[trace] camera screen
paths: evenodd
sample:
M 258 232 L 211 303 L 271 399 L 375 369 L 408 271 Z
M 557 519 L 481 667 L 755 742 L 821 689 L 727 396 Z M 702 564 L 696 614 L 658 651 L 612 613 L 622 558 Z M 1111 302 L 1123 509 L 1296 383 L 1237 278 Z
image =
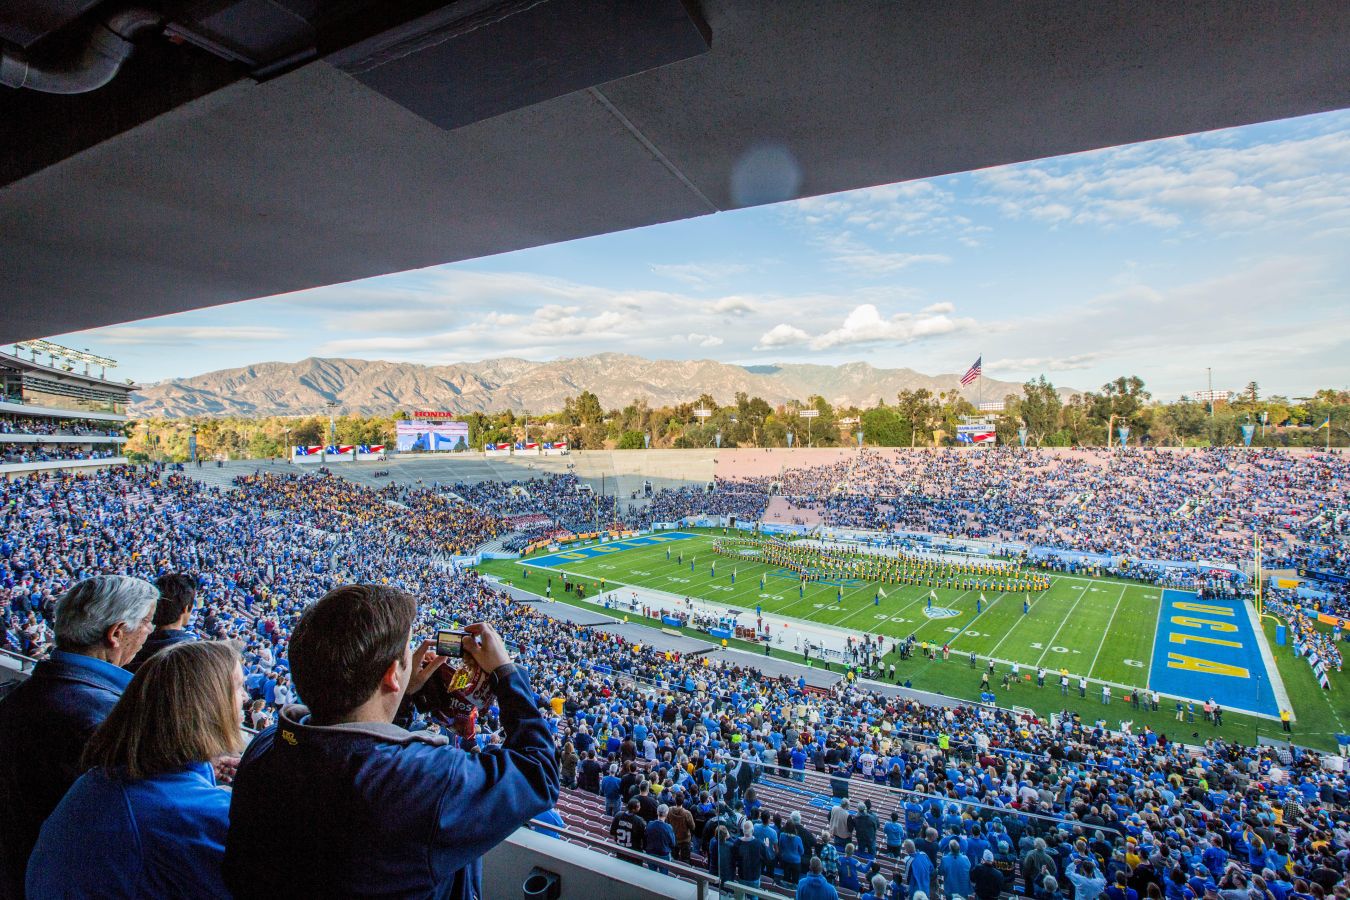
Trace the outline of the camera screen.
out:
M 438 629 L 436 633 L 436 653 L 441 656 L 456 658 L 461 658 L 463 654 L 462 639 L 465 632 L 448 629 Z

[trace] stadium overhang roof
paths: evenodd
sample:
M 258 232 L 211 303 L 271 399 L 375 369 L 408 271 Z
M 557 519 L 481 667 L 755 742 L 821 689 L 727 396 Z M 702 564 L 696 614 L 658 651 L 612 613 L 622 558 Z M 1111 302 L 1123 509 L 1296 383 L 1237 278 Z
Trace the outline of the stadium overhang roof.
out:
M 170 36 L 140 47 L 106 88 L 73 98 L 0 87 L 0 285 L 0 343 L 38 337 L 677 220 L 793 196 L 802 197 L 1350 106 L 1350 4 L 1332 0 L 1118 4 L 1060 0 L 940 3 L 845 0 L 672 0 L 648 0 L 665 18 L 632 40 L 577 19 L 587 0 L 475 0 L 414 4 L 428 16 L 502 14 L 433 39 L 379 23 L 338 43 L 282 33 L 256 51 L 223 33 L 235 6 L 259 14 L 246 37 L 269 36 L 298 9 L 325 6 L 278 0 L 165 0 Z M 44 28 L 60 51 L 60 30 L 106 8 L 85 0 L 11 5 L 10 9 L 59 8 L 64 16 L 18 29 L 0 13 L 0 38 L 40 48 Z M 790 154 L 800 178 L 753 176 L 778 173 L 779 149 Z M 548 7 L 559 18 L 528 24 L 523 12 Z M 535 57 L 544 34 L 551 50 Z

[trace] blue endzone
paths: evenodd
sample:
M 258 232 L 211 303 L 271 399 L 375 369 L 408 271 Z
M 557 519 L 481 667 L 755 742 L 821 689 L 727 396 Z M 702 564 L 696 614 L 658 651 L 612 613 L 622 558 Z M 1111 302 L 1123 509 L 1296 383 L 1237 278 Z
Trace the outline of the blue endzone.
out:
M 1168 589 L 1162 592 L 1149 686 L 1164 694 L 1203 701 L 1212 698 L 1226 709 L 1273 716 L 1279 713 L 1270 674 L 1266 668 L 1244 600 L 1199 599 L 1195 593 Z
M 541 557 L 533 558 L 523 561 L 530 565 L 549 567 L 558 567 L 607 555 L 625 550 L 654 546 L 697 537 L 695 534 L 680 532 L 661 532 L 594 545 L 578 547 Z M 709 552 L 709 559 L 717 558 Z

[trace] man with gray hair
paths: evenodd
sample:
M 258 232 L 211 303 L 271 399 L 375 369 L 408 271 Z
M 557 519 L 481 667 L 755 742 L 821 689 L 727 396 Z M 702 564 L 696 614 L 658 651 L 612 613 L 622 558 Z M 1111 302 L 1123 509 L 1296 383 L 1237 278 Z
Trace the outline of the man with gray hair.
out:
M 22 898 L 26 865 L 43 823 L 81 772 L 80 759 L 89 736 L 105 719 L 133 676 L 122 667 L 133 659 L 151 632 L 159 592 L 154 585 L 140 579 L 117 575 L 99 575 L 77 583 L 58 599 L 54 611 L 56 648 L 48 659 L 38 663 L 29 677 L 0 702 L 0 808 L 7 811 L 0 822 L 0 898 Z

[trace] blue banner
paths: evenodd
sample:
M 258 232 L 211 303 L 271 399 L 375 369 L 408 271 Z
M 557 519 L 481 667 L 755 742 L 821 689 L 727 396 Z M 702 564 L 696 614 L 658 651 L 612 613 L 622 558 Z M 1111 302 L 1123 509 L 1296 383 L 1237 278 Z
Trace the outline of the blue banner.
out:
M 1126 446 L 1130 431 L 1129 426 L 1121 426 L 1118 430 L 1118 434 L 1122 448 Z
M 1026 446 L 1028 434 L 1028 430 L 1025 426 L 1018 429 L 1018 436 L 1019 442 L 1022 447 Z
M 790 430 L 786 432 L 787 448 L 790 449 L 793 447 L 794 439 L 794 433 Z
M 651 437 L 650 433 L 644 433 L 643 437 L 644 441 L 644 449 L 650 449 Z
M 858 448 L 862 450 L 864 438 L 864 434 L 861 430 L 856 433 Z
M 1240 426 L 1243 439 L 1244 446 L 1250 446 L 1253 436 L 1255 430 L 1255 426 L 1250 424 L 1244 424 Z

